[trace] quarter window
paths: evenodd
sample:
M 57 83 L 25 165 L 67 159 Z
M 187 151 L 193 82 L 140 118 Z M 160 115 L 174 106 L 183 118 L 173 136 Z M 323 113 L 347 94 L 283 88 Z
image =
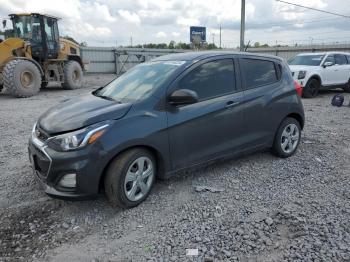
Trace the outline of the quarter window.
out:
M 198 94 L 199 100 L 204 100 L 215 97 L 224 95 L 230 93 L 232 93 L 235 89 L 234 65 L 232 59 L 224 59 L 220 60 L 209 62 L 199 66 L 193 70 L 185 76 L 179 81 L 178 88 L 185 89 L 189 89 L 196 92 Z
M 255 59 L 250 59 L 242 58 L 241 61 L 242 68 L 244 80 L 245 80 L 246 88 L 248 89 L 277 82 L 278 79 L 277 76 L 274 62 L 265 60 Z

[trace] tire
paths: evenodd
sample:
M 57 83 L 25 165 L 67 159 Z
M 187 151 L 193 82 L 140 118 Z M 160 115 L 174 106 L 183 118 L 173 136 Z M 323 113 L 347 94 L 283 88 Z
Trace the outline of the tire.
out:
M 153 186 L 156 176 L 156 162 L 154 156 L 147 150 L 140 148 L 136 148 L 127 151 L 118 156 L 112 161 L 107 170 L 104 182 L 106 196 L 113 207 L 118 206 L 124 208 L 131 208 L 137 206 L 147 198 Z M 139 163 L 143 163 L 142 172 L 140 172 Z M 141 184 L 144 190 L 143 193 L 141 189 Z
M 12 96 L 23 98 L 32 96 L 38 93 L 40 89 L 41 83 L 41 75 L 39 70 L 35 64 L 27 60 L 23 60 L 17 59 L 18 60 L 13 60 L 7 63 L 3 71 L 3 76 L 4 86 Z
M 302 97 L 303 96 L 305 98 L 313 98 L 317 96 L 320 88 L 320 83 L 317 79 L 313 78 L 309 80 L 306 85 L 303 89 Z
M 349 93 L 350 93 L 350 78 L 348 82 L 346 85 L 346 86 L 343 87 L 344 92 Z
M 83 71 L 79 63 L 75 61 L 69 61 L 65 63 L 64 68 L 64 83 L 62 84 L 63 88 L 71 90 L 81 88 L 82 86 Z
M 301 132 L 300 123 L 294 118 L 287 117 L 287 118 L 283 120 L 279 127 L 275 136 L 273 145 L 272 149 L 272 153 L 277 156 L 282 158 L 286 158 L 292 156 L 296 151 L 300 142 Z M 287 144 L 284 143 L 287 142 Z

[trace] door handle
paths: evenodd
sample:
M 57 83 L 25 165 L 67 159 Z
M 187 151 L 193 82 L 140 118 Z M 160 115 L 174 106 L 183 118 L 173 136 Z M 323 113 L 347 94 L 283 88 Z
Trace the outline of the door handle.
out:
M 228 101 L 226 104 L 225 108 L 231 108 L 241 103 L 238 101 Z

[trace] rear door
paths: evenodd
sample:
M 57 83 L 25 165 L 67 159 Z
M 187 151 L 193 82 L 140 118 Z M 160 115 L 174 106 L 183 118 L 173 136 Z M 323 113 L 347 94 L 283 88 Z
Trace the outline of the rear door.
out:
M 283 64 L 272 59 L 250 56 L 246 56 L 239 60 L 242 78 L 242 86 L 244 90 L 244 138 L 245 148 L 255 148 L 263 145 L 270 144 L 274 137 L 277 127 L 286 114 L 289 104 L 288 92 L 291 92 L 290 84 L 290 79 L 286 77 L 282 78 L 282 72 L 285 72 Z
M 178 169 L 190 165 L 213 159 L 230 152 L 239 151 L 241 147 L 241 140 L 243 125 L 243 117 L 242 106 L 243 94 L 239 87 L 235 72 L 236 68 L 233 56 L 222 56 L 224 57 L 210 59 L 197 63 L 190 68 L 179 77 L 168 91 L 168 95 L 178 89 L 189 89 L 196 92 L 200 98 L 198 103 L 182 106 L 176 106 L 168 105 L 167 115 L 168 117 L 168 130 L 170 147 L 173 169 Z

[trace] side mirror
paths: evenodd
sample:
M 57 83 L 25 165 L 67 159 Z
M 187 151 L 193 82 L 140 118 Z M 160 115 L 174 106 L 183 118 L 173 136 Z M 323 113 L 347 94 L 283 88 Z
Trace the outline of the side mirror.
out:
M 325 62 L 323 65 L 324 68 L 331 66 L 335 65 L 334 64 L 333 62 Z
M 177 105 L 185 105 L 192 104 L 198 102 L 198 94 L 195 92 L 191 90 L 187 89 L 181 89 L 174 91 L 169 97 L 168 99 L 169 103 L 176 106 Z

